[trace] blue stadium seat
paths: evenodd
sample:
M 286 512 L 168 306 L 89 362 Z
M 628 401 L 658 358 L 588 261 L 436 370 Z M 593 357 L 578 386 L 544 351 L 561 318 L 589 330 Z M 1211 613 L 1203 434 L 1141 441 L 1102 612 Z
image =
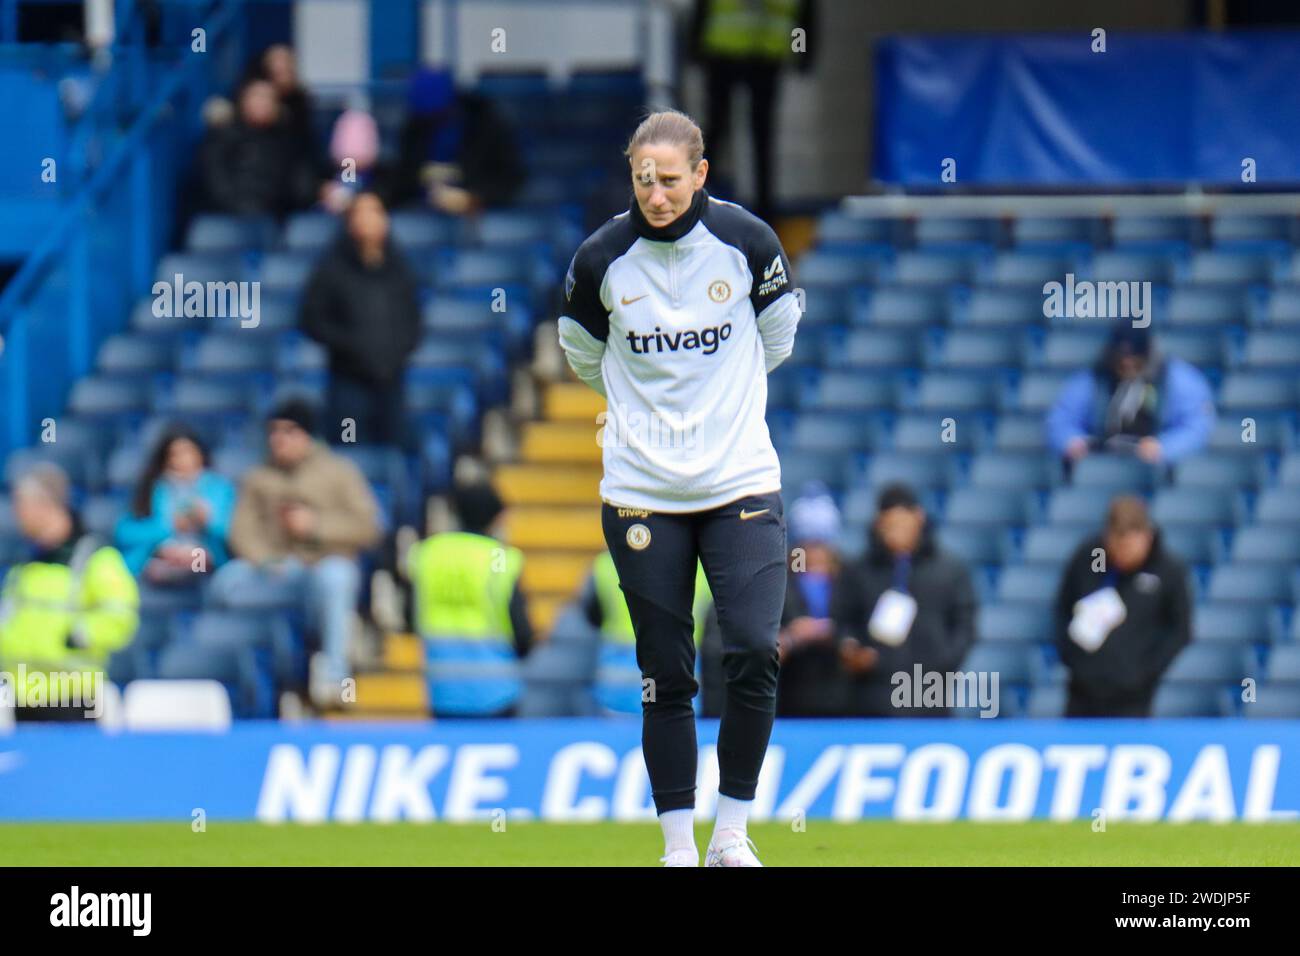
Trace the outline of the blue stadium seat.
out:
M 148 450 L 140 441 L 132 441 L 113 450 L 107 459 L 106 478 L 108 488 L 119 491 L 133 488 L 143 471 Z
M 849 297 L 846 289 L 841 287 L 811 285 L 800 277 L 800 283 L 804 290 L 804 311 L 799 324 L 800 330 L 810 327 L 839 326 L 847 324 L 849 315 Z
M 898 326 L 913 326 L 939 324 L 945 322 L 948 312 L 948 290 L 942 288 L 920 287 L 901 287 L 883 286 L 870 291 L 855 291 L 851 307 L 851 322 L 855 325 Z
M 1174 466 L 1173 475 L 1174 484 L 1181 487 L 1196 487 L 1213 488 L 1228 492 L 1255 485 L 1256 461 L 1250 458 L 1218 455 L 1208 452 L 1200 452 L 1181 460 Z
M 1186 562 L 1193 564 L 1207 565 L 1214 562 L 1217 552 L 1217 545 L 1223 539 L 1218 529 L 1193 525 L 1172 525 L 1161 529 L 1161 533 L 1163 544 Z
M 103 472 L 101 459 L 98 454 L 87 454 L 85 448 L 57 441 L 46 443 L 38 443 L 31 447 L 17 449 L 9 453 L 4 464 L 4 480 L 10 487 L 29 469 L 39 464 L 50 463 L 58 466 L 66 473 L 73 486 L 85 489 L 97 490 L 103 486 Z
M 951 329 L 941 336 L 933 347 L 927 350 L 926 365 L 930 368 L 950 368 L 955 369 L 1009 367 L 1019 365 L 1020 345 L 1017 336 L 999 331 L 968 329 Z
M 1116 249 L 1096 251 L 1082 277 L 1098 282 L 1117 282 L 1148 281 L 1162 285 L 1171 281 L 1175 270 L 1176 258 L 1165 253 L 1150 251 Z
M 225 382 L 193 378 L 179 378 L 163 401 L 155 406 L 156 410 L 182 417 L 198 415 L 217 415 L 226 416 L 249 412 L 251 396 L 246 387 L 236 382 Z
M 1099 220 L 1090 218 L 1073 218 L 1049 216 L 1020 216 L 1011 222 L 1012 240 L 1017 246 L 1056 243 L 1080 243 L 1093 244 L 1101 239 Z
M 1242 716 L 1251 719 L 1279 720 L 1284 719 L 1300 719 L 1300 687 L 1288 684 L 1278 684 L 1266 683 L 1258 686 L 1256 702 L 1242 705 Z
M 188 252 L 201 253 L 239 253 L 249 249 L 258 249 L 270 244 L 276 232 L 275 222 L 265 218 L 243 218 L 229 215 L 206 213 L 197 216 L 192 220 L 187 230 L 185 245 Z
M 106 375 L 120 378 L 132 375 L 143 375 L 154 374 L 171 370 L 175 358 L 172 346 L 163 340 L 132 334 L 118 334 L 110 337 L 100 346 L 97 362 L 98 369 Z
M 188 332 L 198 331 L 203 328 L 207 320 L 201 316 L 188 316 L 183 314 L 176 314 L 174 309 L 161 307 L 155 311 L 153 298 L 145 298 L 138 301 L 131 313 L 130 326 L 134 331 L 157 340 L 168 340 Z M 170 312 L 174 314 L 157 314 Z
M 1053 620 L 1050 606 L 1036 599 L 1033 603 L 996 603 L 983 606 L 979 609 L 977 621 L 977 633 L 980 641 L 1039 642 L 1050 642 L 1053 638 Z M 1048 599 L 1054 598 L 1054 588 Z
M 1060 568 L 1049 565 L 1014 565 L 1003 568 L 998 577 L 996 594 L 999 602 L 1013 604 L 1049 604 L 1054 601 L 1060 582 Z
M 1061 487 L 1051 491 L 1042 517 L 1048 524 L 1064 524 L 1087 525 L 1098 528 L 1103 524 L 1113 494 L 1109 489 L 1102 487 L 1076 487 Z
M 86 528 L 107 541 L 112 541 L 114 529 L 118 520 L 125 512 L 125 503 L 120 496 L 111 494 L 102 494 L 89 497 L 81 508 L 81 517 Z
M 914 285 L 937 284 L 949 285 L 970 283 L 974 278 L 978 264 L 976 257 L 966 253 L 931 251 L 908 251 L 900 253 L 894 263 L 890 276 L 891 281 L 900 285 Z
M 1199 238 L 1194 222 L 1190 217 L 1121 214 L 1114 217 L 1111 230 L 1113 240 L 1116 244 L 1137 242 L 1168 241 L 1189 242 Z
M 1091 454 L 1074 464 L 1071 475 L 1071 483 L 1078 487 L 1095 487 L 1107 489 L 1113 492 L 1144 492 L 1152 488 L 1156 482 L 1157 469 L 1137 458 L 1110 454 Z
M 1197 605 L 1192 616 L 1193 639 L 1197 641 L 1242 645 L 1264 641 L 1268 633 L 1268 609 L 1262 605 L 1233 602 L 1223 603 L 1211 602 Z
M 867 461 L 861 478 L 865 483 L 874 487 L 879 487 L 896 482 L 902 482 L 916 489 L 932 489 L 946 486 L 952 456 L 942 454 L 924 455 L 913 452 L 902 453 L 885 451 L 872 454 Z
M 1152 705 L 1152 716 L 1162 718 L 1225 717 L 1223 710 L 1223 694 L 1219 688 L 1196 684 L 1173 684 L 1163 683 L 1158 687 Z
M 896 451 L 923 452 L 944 452 L 949 453 L 971 449 L 976 441 L 975 428 L 969 423 L 963 423 L 951 433 L 952 441 L 944 441 L 946 429 L 943 424 L 943 416 L 937 413 L 914 413 L 900 416 L 894 424 L 887 437 L 890 445 Z
M 781 458 L 781 481 L 790 501 L 807 482 L 816 480 L 825 482 L 832 491 L 838 490 L 841 483 L 837 475 L 843 456 L 842 452 L 835 450 L 821 452 L 805 451 L 783 454 Z
M 877 258 L 861 258 L 824 250 L 814 250 L 807 253 L 800 259 L 796 274 L 800 283 L 811 286 L 845 287 L 878 281 L 883 270 L 883 261 Z
M 1025 523 L 1025 505 L 1021 496 L 1007 493 L 1004 489 L 960 488 L 950 492 L 944 506 L 944 521 L 954 524 L 994 524 L 1004 526 L 1021 525 Z
M 817 224 L 817 236 L 820 243 L 890 243 L 894 237 L 894 221 L 887 219 L 855 216 L 839 210 L 834 210 L 821 216 Z
M 1300 685 L 1300 645 L 1278 645 L 1271 650 L 1266 661 L 1265 675 L 1268 681 L 1272 683 L 1284 683 L 1296 685 Z
M 284 231 L 283 240 L 286 249 L 297 252 L 321 252 L 340 234 L 342 228 L 340 219 L 328 213 L 322 212 L 300 212 L 292 215 L 289 219 Z
M 1186 277 L 1188 281 L 1200 283 L 1268 283 L 1272 273 L 1272 260 L 1270 256 L 1248 249 L 1215 249 L 1194 252 L 1187 266 Z
M 985 374 L 950 372 L 929 372 L 922 376 L 914 391 L 905 393 L 899 407 L 932 411 L 943 414 L 991 409 L 997 404 L 998 381 Z
M 1277 470 L 1276 481 L 1277 485 L 1283 487 L 1300 487 L 1300 451 L 1291 451 L 1282 459 Z
M 1042 302 L 1041 285 L 1053 281 L 1064 282 L 1066 274 L 1073 271 L 1073 264 L 1067 257 L 1038 252 L 1015 251 L 999 253 L 990 266 L 988 278 L 991 282 L 1013 285 L 1032 285 L 1038 287 L 1036 291 L 1040 307 Z
M 1229 525 L 1233 523 L 1234 501 L 1214 489 L 1174 487 L 1162 489 L 1157 492 L 1152 503 L 1151 514 L 1156 523 L 1160 525 L 1188 524 L 1197 525 Z
M 272 345 L 263 338 L 233 333 L 210 333 L 202 338 L 193 348 L 182 352 L 180 371 L 211 376 L 245 376 L 258 373 L 269 373 L 274 365 L 275 356 Z
M 1244 288 L 1236 288 L 1217 285 L 1187 285 L 1178 286 L 1172 289 L 1164 306 L 1164 311 L 1168 321 L 1176 325 L 1210 325 L 1218 327 L 1234 323 L 1244 323 L 1248 314 L 1248 300 Z
M 1041 451 L 1046 453 L 1046 439 L 1042 415 L 1015 415 L 1003 414 L 995 421 L 991 443 L 992 448 L 1005 451 Z
M 1083 536 L 1078 531 L 1078 524 L 1040 524 L 1027 529 L 1019 547 L 1019 559 L 1027 564 L 1041 564 L 1041 566 L 1060 567 L 1070 559 L 1083 541 Z
M 1247 675 L 1244 657 L 1238 648 L 1231 644 L 1197 643 L 1193 642 L 1181 651 L 1163 677 L 1163 681 L 1171 684 L 1203 682 L 1234 682 Z
M 1025 710 L 1025 716 L 1038 719 L 1055 719 L 1063 716 L 1066 708 L 1068 692 L 1064 685 L 1038 685 L 1031 689 Z
M 842 451 L 866 447 L 869 436 L 860 417 L 851 415 L 830 416 L 820 415 L 801 415 L 796 420 L 791 438 L 794 451 Z
M 459 228 L 457 221 L 453 217 L 440 216 L 425 212 L 405 211 L 400 210 L 392 214 L 390 222 L 392 235 L 396 244 L 409 254 L 427 250 L 431 247 L 448 245 L 455 242 L 458 236 Z
M 1110 329 L 1100 322 L 1091 326 L 1054 328 L 1048 331 L 1039 349 L 1030 351 L 1028 364 L 1032 367 L 1077 371 L 1089 367 L 1098 357 L 1105 345 Z
M 1231 559 L 1238 564 L 1263 563 L 1300 565 L 1300 536 L 1295 529 L 1281 528 L 1271 524 L 1239 528 L 1233 537 L 1231 548 Z
M 1028 289 L 1012 286 L 979 286 L 969 291 L 968 295 L 958 298 L 957 314 L 965 324 L 976 326 L 1013 326 L 1019 328 L 1041 324 L 1045 318 L 1043 309 L 1045 301 L 1040 289 Z
M 1065 380 L 1073 373 L 1063 370 L 1028 372 L 1022 375 L 1013 386 L 1005 390 L 1002 396 L 1001 409 L 1008 411 L 1031 412 L 1044 413 L 1053 406 Z
M 1000 529 L 975 525 L 953 525 L 944 527 L 939 533 L 938 538 L 941 547 L 971 565 L 994 565 L 1000 562 Z
M 848 366 L 866 368 L 899 367 L 914 367 L 919 364 L 921 356 L 921 344 L 918 336 L 908 331 L 891 329 L 865 328 L 852 330 L 845 338 L 833 337 L 823 343 L 825 365 L 832 367 Z
M 211 282 L 224 283 L 245 279 L 243 259 L 235 253 L 191 253 L 170 253 L 163 256 L 155 270 L 155 280 L 167 283 L 169 287 L 174 285 L 177 273 L 181 276 L 182 292 L 184 296 L 184 286 L 192 282 L 205 283 Z
M 1261 315 L 1268 324 L 1292 326 L 1300 322 L 1300 286 L 1296 285 L 1274 286 L 1268 293 Z
M 812 389 L 804 393 L 800 407 L 807 410 L 844 411 L 892 408 L 895 400 L 894 383 L 884 376 L 865 376 L 855 371 L 828 371 L 819 377 Z
M 1276 451 L 1287 438 L 1287 425 L 1278 415 L 1248 411 L 1242 408 L 1224 409 L 1220 406 L 1221 413 L 1212 430 L 1206 449 L 1216 454 L 1249 455 L 1252 461 L 1256 461 L 1260 453 Z M 1249 426 L 1242 424 L 1249 419 L 1253 423 Z M 1253 436 L 1253 441 L 1243 440 L 1248 436 Z
M 1295 533 L 1300 522 L 1300 498 L 1291 487 L 1269 488 L 1261 493 L 1255 503 L 1254 520 L 1263 525 L 1286 526 L 1285 533 Z
M 993 219 L 934 217 L 927 216 L 916 219 L 914 230 L 914 240 L 918 246 L 960 243 L 973 245 L 984 244 L 997 244 L 1002 238 L 1000 221 Z
M 1030 658 L 1037 651 L 1031 646 L 1017 642 L 977 641 L 961 665 L 963 671 L 972 671 L 999 674 L 999 684 L 1025 684 L 1030 680 Z
M 1046 487 L 1052 483 L 1059 469 L 1055 461 L 1035 453 L 986 451 L 978 454 L 972 459 L 966 480 L 971 487 L 1000 488 L 1016 491 L 1025 491 Z
M 147 410 L 151 394 L 147 383 L 136 380 L 93 376 L 79 380 L 73 385 L 68 404 L 68 411 L 84 418 L 116 418 L 123 415 L 141 415 Z
M 1158 348 L 1164 355 L 1177 357 L 1203 369 L 1221 366 L 1224 362 L 1225 349 L 1220 330 L 1213 328 L 1202 329 L 1194 328 L 1173 328 L 1163 329 L 1157 337 Z
M 1256 369 L 1266 369 L 1285 368 L 1293 370 L 1300 368 L 1300 334 L 1293 330 L 1256 329 L 1248 333 L 1237 364 Z
M 289 251 L 268 253 L 262 260 L 258 276 L 262 286 L 262 292 L 287 293 L 298 292 L 305 285 L 319 258 L 315 253 L 309 252 Z
M 1291 232 L 1289 220 L 1285 217 L 1250 214 L 1233 214 L 1223 213 L 1214 216 L 1210 223 L 1210 238 L 1215 243 L 1229 242 L 1288 241 Z

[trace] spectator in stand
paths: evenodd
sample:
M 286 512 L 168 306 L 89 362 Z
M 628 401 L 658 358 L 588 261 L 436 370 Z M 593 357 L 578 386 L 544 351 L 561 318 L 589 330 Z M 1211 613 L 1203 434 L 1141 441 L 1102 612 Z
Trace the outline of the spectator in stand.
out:
M 394 203 L 424 200 L 440 212 L 458 216 L 509 203 L 521 188 L 526 174 L 511 127 L 488 99 L 473 93 L 456 93 L 450 72 L 426 69 L 413 76 L 409 91 L 409 115 L 400 134 L 400 159 Z
M 1180 358 L 1163 356 L 1155 346 L 1148 328 L 1136 328 L 1126 320 L 1115 327 L 1095 367 L 1078 372 L 1067 380 L 1046 418 L 1048 439 L 1053 450 L 1070 464 L 1098 451 L 1133 455 L 1150 464 L 1171 464 L 1205 447 L 1213 427 L 1215 415 L 1211 389 L 1203 373 Z
M 0 670 L 13 672 L 18 665 L 54 672 L 102 673 L 112 653 L 129 645 L 138 625 L 139 594 L 137 586 L 119 551 L 84 529 L 78 514 L 70 505 L 69 477 L 56 464 L 38 464 L 15 481 L 13 505 L 17 527 L 31 546 L 30 559 L 12 566 L 5 575 L 0 600 Z M 69 713 L 43 708 L 24 716 L 58 719 L 82 716 L 82 709 Z
M 283 122 L 293 136 L 296 143 L 305 150 L 314 150 L 313 102 L 310 95 L 302 85 L 298 74 L 296 55 L 291 45 L 281 43 L 270 46 L 254 61 L 249 70 L 247 78 L 265 80 L 273 86 L 281 107 Z
M 1111 501 L 1104 532 L 1082 542 L 1063 571 L 1056 602 L 1056 645 L 1062 661 L 1071 673 L 1066 717 L 1148 717 L 1160 678 L 1190 638 L 1192 613 L 1185 564 L 1164 546 L 1141 498 L 1122 496 Z
M 893 675 L 901 673 L 912 677 L 916 664 L 925 672 L 945 674 L 957 670 L 975 640 L 976 599 L 969 571 L 962 561 L 939 548 L 932 536 L 927 516 L 911 488 L 895 483 L 882 489 L 865 559 L 845 573 L 832 616 L 835 620 L 840 660 L 850 675 L 848 713 L 860 716 L 948 716 L 948 709 L 895 706 Z
M 501 542 L 505 511 L 503 502 L 487 482 L 462 485 L 453 496 L 461 530 L 435 534 L 413 546 L 406 556 L 406 569 L 415 594 L 416 624 L 426 648 L 431 706 L 435 714 L 447 716 L 511 716 L 522 689 L 518 660 L 528 654 L 534 640 L 521 583 L 523 552 Z
M 373 190 L 383 195 L 391 184 L 379 162 L 380 150 L 379 132 L 375 119 L 366 111 L 350 109 L 341 114 L 335 123 L 331 136 L 329 150 L 333 164 L 329 178 L 321 187 L 321 203 L 329 211 L 338 215 L 345 212 L 357 194 L 366 190 Z
M 837 542 L 841 530 L 840 513 L 827 487 L 819 482 L 808 482 L 789 508 L 789 533 L 792 544 L 791 569 L 778 644 L 781 662 L 777 709 L 778 716 L 837 717 L 845 713 L 848 676 L 836 645 L 832 609 L 840 598 L 844 569 Z
M 230 546 L 236 557 L 214 575 L 207 597 L 213 607 L 231 608 L 297 607 L 305 612 L 320 638 L 321 651 L 311 657 L 309 691 L 318 708 L 338 706 L 344 679 L 350 676 L 348 649 L 350 631 L 361 588 L 360 554 L 380 542 L 380 511 L 371 488 L 357 466 L 314 439 L 314 410 L 304 399 L 293 397 L 280 401 L 267 418 L 268 461 L 250 470 L 242 480 L 230 530 Z
M 247 82 L 239 92 L 236 119 L 229 124 L 210 126 L 200 152 L 203 185 L 208 207 L 213 211 L 249 216 L 281 216 L 293 210 L 307 207 L 313 200 L 317 175 L 289 126 L 283 122 L 281 108 L 274 86 L 268 81 L 256 79 Z
M 227 560 L 226 537 L 236 497 L 233 482 L 211 470 L 208 449 L 199 435 L 187 426 L 176 424 L 164 431 L 151 453 L 135 489 L 129 513 L 119 520 L 113 534 L 133 575 L 155 586 L 182 586 L 197 584 Z
M 348 208 L 345 231 L 326 252 L 309 279 L 301 308 L 300 325 L 304 333 L 325 347 L 329 355 L 328 438 L 332 443 L 345 439 L 366 444 L 407 445 L 403 381 L 407 363 L 420 338 L 421 324 L 418 278 L 391 239 L 388 214 L 378 194 L 363 191 Z M 344 432 L 346 418 L 355 422 L 350 435 Z

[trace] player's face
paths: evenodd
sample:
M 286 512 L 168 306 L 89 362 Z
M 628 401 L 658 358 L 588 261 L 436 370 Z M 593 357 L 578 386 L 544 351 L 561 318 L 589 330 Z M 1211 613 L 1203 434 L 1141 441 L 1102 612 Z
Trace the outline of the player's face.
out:
M 663 227 L 672 223 L 689 208 L 695 192 L 702 187 L 707 176 L 708 162 L 702 159 L 695 168 L 691 169 L 685 149 L 680 146 L 650 143 L 637 148 L 629 158 L 635 195 L 641 213 L 652 226 Z

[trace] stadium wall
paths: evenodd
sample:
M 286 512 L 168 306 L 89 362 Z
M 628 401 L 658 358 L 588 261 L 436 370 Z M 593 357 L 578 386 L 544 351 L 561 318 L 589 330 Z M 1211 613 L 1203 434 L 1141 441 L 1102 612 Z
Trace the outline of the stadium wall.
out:
M 431 725 L 241 724 L 224 734 L 111 733 L 85 726 L 32 725 L 0 739 L 0 820 L 189 820 L 200 810 L 210 819 L 280 822 L 431 820 L 471 821 L 500 815 L 561 821 L 654 820 L 640 744 L 640 721 L 574 720 L 439 722 Z M 1132 821 L 1238 820 L 1262 822 L 1300 817 L 1300 723 L 1279 721 L 998 721 L 996 733 L 974 719 L 959 721 L 780 721 L 775 728 L 755 803 L 756 819 L 1024 820 L 1029 819 Z M 716 721 L 700 721 L 699 815 L 711 815 L 717 798 Z

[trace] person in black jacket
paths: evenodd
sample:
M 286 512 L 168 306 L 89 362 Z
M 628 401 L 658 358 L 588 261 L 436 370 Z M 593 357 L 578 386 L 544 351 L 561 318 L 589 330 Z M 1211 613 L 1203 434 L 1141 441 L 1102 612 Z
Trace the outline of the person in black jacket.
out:
M 330 378 L 327 403 L 330 425 L 326 431 L 331 440 L 404 446 L 407 442 L 403 389 L 406 364 L 419 342 L 421 327 L 418 280 L 405 258 L 396 248 L 389 234 L 389 217 L 381 199 L 373 192 L 361 192 L 348 209 L 345 233 L 326 251 L 309 280 L 301 308 L 300 325 L 304 333 L 328 349 Z M 353 421 L 355 430 L 347 431 L 347 418 Z
M 422 70 L 412 78 L 408 99 L 410 111 L 399 136 L 399 166 L 392 186 L 394 203 L 425 200 L 436 210 L 451 215 L 462 215 L 511 202 L 527 177 L 512 128 L 488 99 L 474 94 L 456 92 L 450 73 L 440 70 Z
M 211 127 L 200 150 L 200 164 L 207 207 L 212 211 L 251 216 L 279 216 L 311 204 L 316 188 L 316 172 L 306 160 L 292 130 L 283 120 L 283 113 L 274 86 L 266 80 L 254 79 L 247 82 L 239 93 L 236 120 L 228 125 Z
M 924 672 L 950 673 L 958 669 L 975 639 L 976 598 L 968 568 L 961 560 L 939 548 L 932 537 L 926 515 L 913 491 L 903 484 L 891 484 L 881 491 L 866 558 L 846 572 L 833 612 L 841 662 L 851 676 L 848 711 L 858 716 L 948 716 L 948 709 L 895 706 L 895 674 L 903 673 L 911 680 L 918 663 Z
M 1160 533 L 1151 523 L 1142 499 L 1122 495 L 1111 502 L 1103 534 L 1091 536 L 1078 547 L 1063 571 L 1056 602 L 1056 647 L 1071 676 L 1066 717 L 1148 717 L 1160 677 L 1190 639 L 1191 612 L 1186 565 L 1162 544 Z

